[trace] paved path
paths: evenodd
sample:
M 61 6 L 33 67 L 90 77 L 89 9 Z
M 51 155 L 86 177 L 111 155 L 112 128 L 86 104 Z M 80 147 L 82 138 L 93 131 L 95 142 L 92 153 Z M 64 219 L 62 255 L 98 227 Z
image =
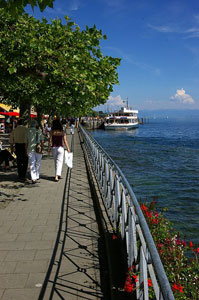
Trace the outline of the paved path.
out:
M 69 299 L 104 299 L 101 290 L 99 263 L 99 234 L 90 191 L 83 154 L 77 132 L 74 137 L 74 164 L 73 169 L 63 168 L 62 178 L 58 183 L 54 181 L 54 163 L 52 157 L 43 156 L 41 167 L 41 179 L 39 184 L 35 185 L 28 183 L 23 184 L 16 181 L 16 175 L 9 176 L 9 172 L 6 176 L 11 188 L 14 187 L 15 197 L 11 199 L 9 205 L 0 208 L 0 300 Z M 5 180 L 0 186 L 5 188 Z M 69 144 L 72 136 L 68 136 Z M 4 178 L 0 172 L 0 180 Z

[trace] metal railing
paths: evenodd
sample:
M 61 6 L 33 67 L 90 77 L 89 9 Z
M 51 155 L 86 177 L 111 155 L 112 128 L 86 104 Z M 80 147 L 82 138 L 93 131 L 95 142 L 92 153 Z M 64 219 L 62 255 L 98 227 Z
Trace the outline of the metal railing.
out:
M 146 221 L 139 204 L 133 191 L 127 180 L 120 169 L 116 164 L 90 134 L 80 125 L 79 128 L 83 138 L 84 144 L 102 196 L 108 215 L 110 221 L 116 232 L 120 232 L 122 238 L 126 243 L 127 258 L 129 267 L 136 266 L 136 273 L 139 274 L 136 284 L 136 298 L 142 300 L 149 300 L 149 294 L 148 279 L 149 275 L 152 282 L 154 295 L 153 299 L 162 300 L 173 300 L 175 299 L 158 253 Z

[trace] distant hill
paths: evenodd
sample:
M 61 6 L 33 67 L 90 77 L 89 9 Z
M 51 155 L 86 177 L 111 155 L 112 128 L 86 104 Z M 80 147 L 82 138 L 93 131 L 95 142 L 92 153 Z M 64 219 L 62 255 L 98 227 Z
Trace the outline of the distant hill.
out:
M 139 110 L 139 118 L 145 118 L 143 117 L 157 119 L 161 119 L 186 120 L 199 120 L 199 110 L 177 110 L 170 109 L 166 110 Z

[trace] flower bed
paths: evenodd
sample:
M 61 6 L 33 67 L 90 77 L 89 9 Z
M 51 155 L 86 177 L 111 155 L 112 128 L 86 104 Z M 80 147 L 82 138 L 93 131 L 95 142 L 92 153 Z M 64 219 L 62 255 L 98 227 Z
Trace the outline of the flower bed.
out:
M 141 204 L 141 208 L 147 222 L 157 248 L 166 273 L 174 294 L 175 299 L 199 300 L 199 260 L 198 262 L 199 254 L 199 245 L 195 245 L 190 241 L 188 242 L 183 239 L 181 239 L 179 233 L 176 232 L 169 221 L 164 218 L 163 213 L 156 212 L 155 200 L 147 204 Z M 139 274 L 136 274 L 135 267 L 133 266 L 128 270 L 126 281 L 124 288 L 127 293 L 134 293 L 137 280 Z M 148 282 L 150 299 L 154 299 L 154 295 L 150 278 L 149 277 Z

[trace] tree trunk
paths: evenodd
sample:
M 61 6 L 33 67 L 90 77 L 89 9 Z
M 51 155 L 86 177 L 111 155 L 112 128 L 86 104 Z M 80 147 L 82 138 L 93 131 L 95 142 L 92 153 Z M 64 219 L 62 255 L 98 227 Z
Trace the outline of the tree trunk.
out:
M 31 118 L 30 113 L 31 115 L 31 105 L 29 101 L 25 100 L 26 101 L 21 101 L 20 104 L 20 118 L 23 118 L 24 119 L 24 123 L 26 124 L 30 123 Z
M 37 119 L 39 126 L 42 126 L 43 127 L 42 121 L 43 117 L 43 110 L 41 106 L 37 106 L 35 107 L 37 114 Z
M 54 120 L 53 115 L 55 114 L 51 113 L 49 115 L 48 121 L 48 125 L 49 123 L 51 127 L 52 126 L 53 118 Z

